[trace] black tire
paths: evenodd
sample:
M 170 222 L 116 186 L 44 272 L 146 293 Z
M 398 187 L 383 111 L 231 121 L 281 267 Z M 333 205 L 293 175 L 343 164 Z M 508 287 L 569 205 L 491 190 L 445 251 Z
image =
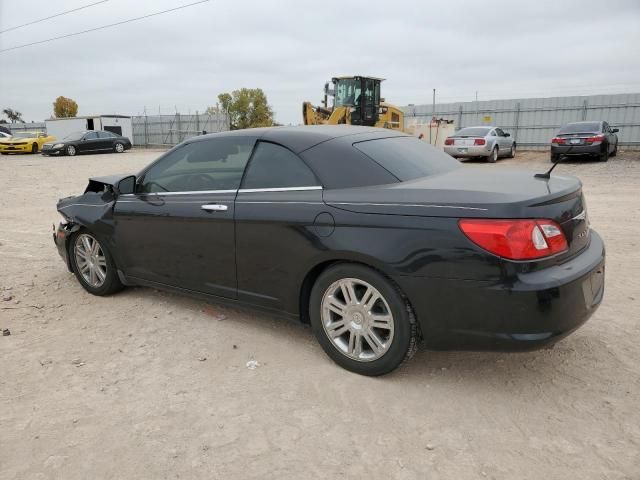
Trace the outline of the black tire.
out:
M 550 157 L 550 161 L 553 163 L 556 163 L 560 161 L 561 157 L 561 155 L 559 154 L 554 154 L 552 153 Z
M 508 158 L 515 158 L 516 152 L 516 143 L 512 144 Z
M 120 142 L 116 142 L 114 145 L 114 152 L 117 153 L 123 153 L 125 150 L 125 145 Z
M 75 156 L 77 153 L 77 149 L 75 146 L 71 145 L 70 145 L 66 147 L 65 151 L 68 156 Z
M 88 292 L 97 296 L 103 296 L 112 294 L 123 289 L 123 284 L 121 283 L 117 273 L 117 268 L 109 251 L 98 238 L 86 229 L 82 229 L 73 234 L 69 241 L 69 248 L 68 253 L 72 269 L 81 286 Z M 76 245 L 82 236 L 88 236 L 94 239 L 98 244 L 106 260 L 106 275 L 103 282 L 98 286 L 91 285 L 80 271 L 77 261 L 75 251 Z
M 490 163 L 496 163 L 497 160 L 499 155 L 499 150 L 497 146 L 492 149 L 491 153 L 487 158 L 487 162 Z
M 607 162 L 609 158 L 608 145 L 604 145 L 604 149 L 598 157 L 598 160 L 602 162 Z
M 369 376 L 379 376 L 389 373 L 411 358 L 417 349 L 417 325 L 412 310 L 398 288 L 379 272 L 362 265 L 350 263 L 342 263 L 333 266 L 322 272 L 314 284 L 310 297 L 309 312 L 313 331 L 322 348 L 335 363 L 348 370 L 358 374 Z M 365 281 L 379 291 L 386 303 L 393 318 L 393 336 L 387 349 L 379 358 L 368 361 L 361 361 L 350 358 L 333 344 L 323 326 L 322 311 L 322 303 L 325 293 L 340 279 L 355 279 Z
M 613 151 L 610 155 L 610 157 L 616 157 L 617 155 L 618 145 L 616 144 Z
M 33 154 L 37 154 L 38 152 L 38 144 L 33 142 L 31 152 Z

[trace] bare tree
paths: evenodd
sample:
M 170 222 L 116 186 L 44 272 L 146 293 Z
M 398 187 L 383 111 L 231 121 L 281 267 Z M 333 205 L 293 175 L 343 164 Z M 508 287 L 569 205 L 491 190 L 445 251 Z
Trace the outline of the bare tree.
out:
M 21 122 L 23 121 L 22 117 L 22 113 L 18 111 L 7 107 L 3 111 L 3 112 L 8 118 L 11 122 L 12 123 Z

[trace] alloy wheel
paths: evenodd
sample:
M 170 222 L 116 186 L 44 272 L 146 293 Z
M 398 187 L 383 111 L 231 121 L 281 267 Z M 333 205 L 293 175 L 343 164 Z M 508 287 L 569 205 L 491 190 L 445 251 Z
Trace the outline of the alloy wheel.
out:
M 69 156 L 73 156 L 76 155 L 76 148 L 72 145 L 71 145 L 67 147 L 67 153 Z
M 101 287 L 105 282 L 107 274 L 107 262 L 106 257 L 99 242 L 92 236 L 88 234 L 81 234 L 76 238 L 74 249 L 75 260 L 78 270 L 86 283 L 95 288 Z
M 334 347 L 344 355 L 356 361 L 367 362 L 377 360 L 385 354 L 392 344 L 394 333 L 394 319 L 388 304 L 380 291 L 365 281 L 355 278 L 343 278 L 331 284 L 324 293 L 321 304 L 321 317 L 324 331 Z
M 124 146 L 120 143 L 116 143 L 115 147 L 115 151 L 118 153 L 122 153 L 124 150 Z

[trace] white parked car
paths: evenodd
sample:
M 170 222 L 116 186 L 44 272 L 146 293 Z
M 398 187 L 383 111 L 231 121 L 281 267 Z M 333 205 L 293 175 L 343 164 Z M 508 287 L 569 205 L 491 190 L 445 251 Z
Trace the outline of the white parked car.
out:
M 500 127 L 480 126 L 478 127 L 465 127 L 446 139 L 444 145 L 444 151 L 455 158 L 484 158 L 490 163 L 496 162 L 499 157 L 505 157 L 514 158 L 516 151 L 516 143 L 509 133 L 504 132 Z

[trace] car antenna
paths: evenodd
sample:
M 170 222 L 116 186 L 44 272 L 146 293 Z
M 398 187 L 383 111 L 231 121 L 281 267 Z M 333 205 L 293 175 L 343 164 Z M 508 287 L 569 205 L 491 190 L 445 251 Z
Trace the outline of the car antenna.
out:
M 534 178 L 536 178 L 549 179 L 552 172 L 556 167 L 559 164 L 563 161 L 562 155 L 552 166 L 547 172 L 543 173 L 538 173 L 534 174 Z M 575 146 L 571 146 L 564 156 L 564 159 L 568 158 L 566 157 L 571 151 L 574 147 Z

